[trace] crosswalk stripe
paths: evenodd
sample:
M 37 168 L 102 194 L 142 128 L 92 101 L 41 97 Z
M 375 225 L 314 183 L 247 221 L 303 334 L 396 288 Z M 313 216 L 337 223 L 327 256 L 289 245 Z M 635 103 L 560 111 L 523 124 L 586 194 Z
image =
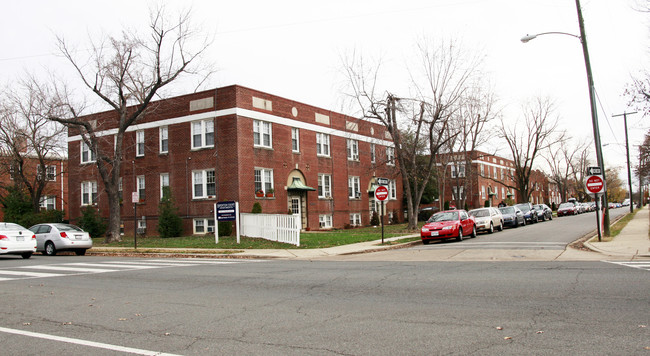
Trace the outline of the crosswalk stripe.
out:
M 646 261 L 611 261 L 605 260 L 601 262 L 604 262 L 618 265 L 623 266 L 650 271 L 650 262 Z
M 153 265 L 144 265 L 124 264 L 102 263 L 101 264 L 85 263 L 69 263 L 71 264 L 66 264 L 66 266 L 86 266 L 95 267 L 99 266 L 100 267 L 123 268 L 126 270 L 129 269 L 146 269 L 159 268 L 159 266 Z
M 23 271 L 18 271 L 0 270 L 0 275 L 13 275 L 17 276 L 34 277 L 52 277 L 63 276 L 66 274 L 50 273 L 33 272 Z
M 109 269 L 91 268 L 69 267 L 63 266 L 43 265 L 40 266 L 28 266 L 18 267 L 21 268 L 32 269 L 55 270 L 63 271 L 80 272 L 105 273 L 106 272 L 116 272 L 119 270 Z
M 6 281 L 15 280 L 19 278 L 4 278 L 0 277 L 0 281 Z
M 241 261 L 228 260 L 210 259 L 203 259 L 189 258 L 185 258 L 187 259 L 173 260 L 169 262 L 176 263 L 182 263 L 203 264 L 230 264 L 241 263 Z M 155 261 L 160 261 L 158 260 L 152 260 Z
M 176 263 L 151 262 L 142 262 L 112 261 L 111 264 L 122 265 L 137 265 L 148 266 L 152 266 L 153 268 L 162 267 L 182 266 L 182 264 Z

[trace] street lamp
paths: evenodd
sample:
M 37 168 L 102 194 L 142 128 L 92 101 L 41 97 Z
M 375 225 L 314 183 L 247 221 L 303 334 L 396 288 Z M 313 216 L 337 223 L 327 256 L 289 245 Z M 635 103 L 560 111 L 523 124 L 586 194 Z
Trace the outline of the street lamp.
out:
M 579 0 L 576 0 L 576 5 L 578 17 L 580 32 L 579 36 L 573 34 L 562 32 L 546 32 L 533 35 L 527 35 L 521 38 L 521 42 L 525 43 L 541 35 L 552 34 L 568 35 L 579 39 L 582 45 L 585 64 L 587 75 L 590 103 L 594 139 L 598 166 L 600 167 L 603 180 L 606 181 L 603 157 L 598 124 L 595 92 L 595 88 L 591 69 L 583 18 Z M 604 230 L 605 236 L 610 236 L 609 221 L 609 210 L 607 204 L 607 195 L 605 191 L 604 196 Z M 601 239 L 600 228 L 600 224 L 598 220 L 598 213 L 597 218 L 599 240 Z

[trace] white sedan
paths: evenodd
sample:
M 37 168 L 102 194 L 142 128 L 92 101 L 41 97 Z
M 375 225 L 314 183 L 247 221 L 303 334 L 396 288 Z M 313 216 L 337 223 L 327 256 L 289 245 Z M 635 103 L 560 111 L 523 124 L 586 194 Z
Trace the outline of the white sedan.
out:
M 14 223 L 0 222 L 0 254 L 11 254 L 20 255 L 25 259 L 29 259 L 36 250 L 36 237 L 31 231 L 19 225 Z
M 35 234 L 37 242 L 37 251 L 41 252 L 46 255 L 51 256 L 55 255 L 58 251 L 69 250 L 74 250 L 77 255 L 84 255 L 87 249 L 92 248 L 92 240 L 88 233 L 84 231 L 80 228 L 74 225 L 60 223 L 37 224 L 29 228 Z

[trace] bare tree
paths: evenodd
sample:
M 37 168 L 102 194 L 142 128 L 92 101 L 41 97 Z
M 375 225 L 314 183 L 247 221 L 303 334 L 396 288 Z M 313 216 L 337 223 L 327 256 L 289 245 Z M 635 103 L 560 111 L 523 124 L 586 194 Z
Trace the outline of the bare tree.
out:
M 524 118 L 513 125 L 508 125 L 502 119 L 500 130 L 500 135 L 506 142 L 511 152 L 515 167 L 513 179 L 515 186 L 509 188 L 514 188 L 518 191 L 523 202 L 528 202 L 531 194 L 534 187 L 530 184 L 531 173 L 534 166 L 535 160 L 543 150 L 547 149 L 550 145 L 563 139 L 563 135 L 556 135 L 556 131 L 558 124 L 558 119 L 553 116 L 553 104 L 549 99 L 538 98 L 528 103 L 522 109 Z M 522 121 L 524 122 L 523 128 L 517 124 Z
M 558 187 L 562 201 L 567 201 L 570 188 L 576 189 L 575 182 L 578 181 L 582 182 L 581 172 L 586 172 L 586 166 L 588 162 L 589 147 L 591 146 L 591 142 L 587 141 L 578 142 L 575 146 L 570 145 L 571 137 L 566 137 L 557 141 L 550 145 L 546 152 L 543 156 L 550 167 L 550 173 L 549 178 Z
M 461 47 L 454 40 L 433 45 L 429 41 L 419 45 L 419 73 L 411 76 L 412 87 L 416 97 L 395 95 L 388 89 L 379 89 L 378 84 L 380 66 L 366 67 L 362 58 L 355 56 L 345 61 L 344 66 L 350 92 L 347 94 L 361 111 L 363 118 L 378 122 L 383 125 L 392 136 L 395 149 L 395 155 L 404 184 L 408 215 L 408 229 L 415 229 L 417 225 L 417 213 L 420 201 L 436 163 L 435 157 L 441 147 L 456 134 L 442 135 L 449 127 L 452 118 L 462 102 L 468 84 L 477 71 L 478 60 L 465 56 Z M 422 156 L 427 157 L 423 163 Z
M 57 90 L 59 105 L 67 110 L 63 115 L 53 115 L 48 119 L 64 124 L 79 134 L 84 142 L 95 155 L 97 168 L 108 197 L 109 216 L 107 242 L 120 241 L 120 210 L 118 186 L 120 175 L 125 131 L 140 120 L 151 107 L 151 102 L 159 93 L 161 89 L 186 74 L 210 75 L 211 71 L 200 63 L 200 58 L 209 46 L 209 40 L 203 37 L 191 27 L 189 12 L 182 13 L 174 20 L 167 19 L 164 9 L 159 8 L 151 11 L 149 29 L 146 35 L 124 31 L 121 37 L 107 37 L 98 43 L 93 43 L 93 50 L 86 60 L 74 57 L 75 53 L 63 37 L 58 37 L 58 45 L 61 52 L 74 68 L 85 88 L 111 111 L 115 121 L 107 123 L 99 120 L 91 120 L 83 116 L 82 110 L 65 87 L 58 86 Z M 104 141 L 113 141 L 113 136 L 103 136 L 98 133 L 108 127 L 116 129 L 114 145 Z
M 0 154 L 4 162 L 0 166 L 0 174 L 11 177 L 14 186 L 28 193 L 34 213 L 39 211 L 41 198 L 48 181 L 61 174 L 61 170 L 51 175 L 47 175 L 47 167 L 52 164 L 52 160 L 59 160 L 65 157 L 65 147 L 66 143 L 64 139 L 65 128 L 61 124 L 54 123 L 46 119 L 52 112 L 48 105 L 49 101 L 43 97 L 43 93 L 32 86 L 30 81 L 16 83 L 12 88 L 5 88 L 0 106 Z

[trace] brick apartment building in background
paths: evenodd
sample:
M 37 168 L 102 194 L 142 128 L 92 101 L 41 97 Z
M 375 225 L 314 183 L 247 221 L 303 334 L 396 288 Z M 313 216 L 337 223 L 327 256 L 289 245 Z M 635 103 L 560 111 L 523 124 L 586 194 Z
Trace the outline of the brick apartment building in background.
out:
M 157 235 L 158 208 L 163 186 L 169 186 L 183 221 L 185 234 L 206 234 L 214 231 L 213 204 L 219 201 L 239 201 L 241 212 L 250 212 L 255 202 L 261 204 L 263 213 L 285 214 L 289 212 L 301 214 L 303 230 L 311 230 L 368 225 L 373 211 L 380 206 L 373 196 L 377 177 L 389 178 L 389 198 L 387 204 L 389 215 L 402 211 L 402 184 L 396 168 L 392 139 L 383 126 L 240 86 L 228 86 L 211 90 L 171 98 L 152 103 L 145 116 L 125 132 L 120 191 L 122 195 L 121 218 L 125 233 L 133 232 L 134 222 L 139 229 L 149 235 Z M 73 221 L 80 217 L 82 206 L 95 206 L 102 217 L 108 218 L 108 202 L 96 165 L 94 156 L 77 132 L 70 130 L 68 140 L 70 168 L 70 216 Z M 101 130 L 103 147 L 111 149 L 115 143 L 116 117 L 113 111 L 89 115 L 85 118 Z M 132 192 L 137 192 L 139 199 L 136 219 L 131 201 Z
M 64 211 L 64 219 L 69 219 L 68 192 L 68 187 L 67 158 L 56 156 L 51 156 L 46 159 L 44 177 L 46 181 L 45 187 L 42 193 L 40 205 L 41 210 L 60 210 Z M 37 174 L 41 174 L 39 166 L 38 159 L 25 153 L 23 156 L 24 163 L 22 168 L 18 168 L 12 157 L 0 157 L 0 165 L 7 168 L 2 170 L 3 174 L 0 174 L 0 187 L 8 187 L 13 186 L 15 181 L 14 176 L 19 169 L 23 170 L 27 179 L 33 182 Z M 2 209 L 0 209 L 0 221 L 5 221 Z M 1 188 L 2 192 L 0 194 L 6 194 L 6 190 Z

